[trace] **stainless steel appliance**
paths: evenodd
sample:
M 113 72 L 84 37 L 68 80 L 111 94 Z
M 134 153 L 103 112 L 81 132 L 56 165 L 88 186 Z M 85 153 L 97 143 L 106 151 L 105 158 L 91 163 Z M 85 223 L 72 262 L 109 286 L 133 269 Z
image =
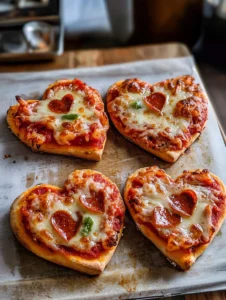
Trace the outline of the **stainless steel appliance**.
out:
M 0 60 L 3 61 L 29 60 L 46 59 L 51 59 L 63 52 L 63 23 L 61 19 L 60 6 L 60 0 L 4 0 L 0 2 Z

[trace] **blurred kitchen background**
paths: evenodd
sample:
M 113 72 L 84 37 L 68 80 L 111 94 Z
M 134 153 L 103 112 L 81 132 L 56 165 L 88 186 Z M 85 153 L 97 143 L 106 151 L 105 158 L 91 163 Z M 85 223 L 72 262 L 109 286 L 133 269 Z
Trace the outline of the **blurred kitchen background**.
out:
M 65 51 L 92 48 L 107 48 L 173 42 L 185 43 L 195 57 L 200 71 L 215 107 L 220 120 L 226 132 L 226 0 L 60 0 L 0 0 L 0 64 L 24 63 L 31 61 L 55 59 Z

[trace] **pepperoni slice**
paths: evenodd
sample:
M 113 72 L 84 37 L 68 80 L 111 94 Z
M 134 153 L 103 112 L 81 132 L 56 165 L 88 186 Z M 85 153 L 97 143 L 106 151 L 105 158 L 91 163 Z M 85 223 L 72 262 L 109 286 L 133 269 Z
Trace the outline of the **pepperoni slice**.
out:
M 71 94 L 67 94 L 60 100 L 52 100 L 48 105 L 49 109 L 53 112 L 58 113 L 67 113 L 69 112 L 74 99 L 74 98 Z
M 37 195 L 42 195 L 48 192 L 48 188 L 46 187 L 40 187 L 36 188 L 34 191 L 33 189 L 33 193 L 35 193 Z
M 84 207 L 93 212 L 98 213 L 103 213 L 104 211 L 104 205 L 105 195 L 104 190 L 100 190 L 97 192 L 91 192 L 91 197 L 86 197 L 86 195 L 81 195 L 79 198 L 79 200 Z
M 95 182 L 103 183 L 106 182 L 106 181 L 101 174 L 95 174 L 92 176 Z
M 149 108 L 154 111 L 158 113 L 162 113 L 161 112 L 166 101 L 166 97 L 163 93 L 157 92 L 156 93 L 152 93 L 151 95 L 144 98 L 144 101 L 148 107 Z
M 135 178 L 132 182 L 132 187 L 135 188 L 140 188 L 144 185 L 141 179 L 142 178 Z
M 152 214 L 152 222 L 155 227 L 160 228 L 169 228 L 174 227 L 180 224 L 181 220 L 181 218 L 179 215 L 173 214 L 166 208 L 164 208 L 157 206 L 159 207 L 155 207 Z
M 77 213 L 78 220 L 76 221 L 74 220 L 68 212 L 61 210 L 54 213 L 51 218 L 51 223 L 53 227 L 56 231 L 64 240 L 68 241 L 73 237 L 74 237 L 78 230 L 82 221 L 82 215 L 81 217 L 80 213 Z
M 196 206 L 197 202 L 197 196 L 195 192 L 195 191 L 187 189 L 187 190 L 182 191 L 181 194 L 176 195 L 172 195 L 169 202 L 174 212 L 178 214 L 183 217 L 188 217 L 192 215 Z

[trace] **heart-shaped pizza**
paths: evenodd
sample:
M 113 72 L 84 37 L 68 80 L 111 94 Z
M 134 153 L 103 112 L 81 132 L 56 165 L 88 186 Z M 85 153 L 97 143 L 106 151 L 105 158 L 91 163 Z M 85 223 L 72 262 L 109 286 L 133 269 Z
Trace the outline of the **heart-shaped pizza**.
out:
M 190 76 L 182 76 L 168 80 L 151 85 L 138 79 L 129 79 L 117 82 L 110 87 L 107 96 L 107 108 L 112 121 L 120 133 L 133 142 L 149 152 L 169 162 L 173 162 L 177 160 L 182 153 L 191 145 L 204 129 L 207 120 L 208 112 L 207 108 L 208 104 L 206 97 L 199 85 L 194 82 L 194 78 Z
M 219 230 L 226 216 L 226 189 L 222 181 L 215 175 L 206 170 L 185 171 L 175 181 L 161 169 L 156 166 L 139 169 L 128 178 L 126 184 L 124 194 L 124 199 L 132 217 L 139 228 L 146 237 L 154 243 L 167 258 L 184 270 L 188 270 L 197 259 L 209 245 Z
M 12 205 L 10 215 L 10 220 L 12 229 L 15 235 L 22 244 L 28 249 L 37 255 L 52 262 L 83 272 L 90 274 L 98 274 L 102 272 L 116 249 L 122 233 L 124 221 L 125 207 L 119 191 L 115 184 L 110 181 L 107 177 L 97 171 L 89 170 L 77 170 L 70 174 L 63 188 L 58 187 L 46 184 L 42 184 L 31 188 L 24 192 L 16 199 Z
M 11 106 L 7 113 L 7 121 L 14 134 L 23 142 L 35 151 L 53 153 L 74 156 L 94 160 L 100 160 L 103 152 L 106 140 L 106 133 L 109 126 L 107 117 L 104 111 L 104 105 L 100 95 L 97 91 L 77 78 L 73 80 L 60 80 L 50 85 L 44 93 L 43 100 L 29 100 L 25 101 L 21 97 L 17 96 L 18 105 Z

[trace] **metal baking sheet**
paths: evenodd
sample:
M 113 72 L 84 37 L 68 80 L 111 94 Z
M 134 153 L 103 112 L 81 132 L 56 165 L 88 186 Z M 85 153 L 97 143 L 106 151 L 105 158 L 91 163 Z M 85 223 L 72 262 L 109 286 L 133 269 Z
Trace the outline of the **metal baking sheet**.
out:
M 127 214 L 124 234 L 111 261 L 102 275 L 93 277 L 53 264 L 36 256 L 20 245 L 13 236 L 9 223 L 9 208 L 16 197 L 28 188 L 38 183 L 47 183 L 62 186 L 67 177 L 74 169 L 89 168 L 101 171 L 117 184 L 122 191 L 127 176 L 138 168 L 155 164 L 163 168 L 174 178 L 180 174 L 184 169 L 207 168 L 217 175 L 226 183 L 226 151 L 212 106 L 209 106 L 209 119 L 207 127 L 201 136 L 181 158 L 174 164 L 167 163 L 154 157 L 122 137 L 111 125 L 103 158 L 100 162 L 93 162 L 63 156 L 34 153 L 16 138 L 7 127 L 5 115 L 9 106 L 15 104 L 15 95 L 20 95 L 27 99 L 39 99 L 48 84 L 61 78 L 71 78 L 78 77 L 99 90 L 104 97 L 109 86 L 117 80 L 134 77 L 140 78 L 151 83 L 184 74 L 191 74 L 201 83 L 192 57 L 147 61 L 101 67 L 29 73 L 16 73 L 0 74 L 0 95 L 0 206 L 0 299 L 109 299 L 120 299 L 167 296 L 205 291 L 210 291 L 226 289 L 226 223 L 222 227 L 221 231 L 206 251 L 189 271 L 183 272 L 173 268 L 157 248 L 138 231 L 131 218 Z M 10 157 L 5 158 L 9 153 Z

